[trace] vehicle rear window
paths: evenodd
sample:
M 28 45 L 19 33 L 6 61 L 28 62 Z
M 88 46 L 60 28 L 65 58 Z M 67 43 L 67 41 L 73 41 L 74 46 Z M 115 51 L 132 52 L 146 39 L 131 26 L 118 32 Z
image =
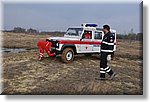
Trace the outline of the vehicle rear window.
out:
M 94 38 L 95 39 L 102 39 L 102 32 L 99 32 L 95 31 Z

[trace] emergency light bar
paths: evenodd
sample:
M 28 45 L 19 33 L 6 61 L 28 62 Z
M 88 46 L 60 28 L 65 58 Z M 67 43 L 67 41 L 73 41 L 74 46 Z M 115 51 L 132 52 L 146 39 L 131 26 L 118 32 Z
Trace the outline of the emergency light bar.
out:
M 97 27 L 99 25 L 95 24 L 81 24 L 81 26 L 86 27 Z

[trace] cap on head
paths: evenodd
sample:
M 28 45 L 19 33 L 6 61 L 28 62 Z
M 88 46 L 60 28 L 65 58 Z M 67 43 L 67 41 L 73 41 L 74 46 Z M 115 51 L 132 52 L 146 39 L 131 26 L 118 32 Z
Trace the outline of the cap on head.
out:
M 110 31 L 110 26 L 109 25 L 105 25 L 104 24 L 103 29 L 108 29 L 106 30 Z

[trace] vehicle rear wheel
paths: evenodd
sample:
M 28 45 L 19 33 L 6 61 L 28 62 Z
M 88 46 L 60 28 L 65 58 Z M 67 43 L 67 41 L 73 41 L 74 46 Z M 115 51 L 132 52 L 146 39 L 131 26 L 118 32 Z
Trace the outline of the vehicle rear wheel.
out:
M 67 48 L 63 50 L 61 57 L 62 61 L 66 63 L 72 62 L 74 58 L 74 52 L 72 48 Z

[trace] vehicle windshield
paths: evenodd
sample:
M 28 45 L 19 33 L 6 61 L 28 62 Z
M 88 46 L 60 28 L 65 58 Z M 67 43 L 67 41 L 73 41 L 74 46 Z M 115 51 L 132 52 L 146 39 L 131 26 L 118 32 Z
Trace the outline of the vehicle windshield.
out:
M 83 30 L 83 28 L 68 28 L 68 30 L 66 32 L 65 36 L 80 36 Z

